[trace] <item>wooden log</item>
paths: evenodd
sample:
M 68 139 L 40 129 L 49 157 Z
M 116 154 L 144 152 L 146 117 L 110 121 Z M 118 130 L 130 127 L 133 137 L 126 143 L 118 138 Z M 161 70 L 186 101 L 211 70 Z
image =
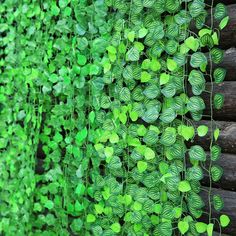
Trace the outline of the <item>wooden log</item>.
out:
M 231 4 L 227 6 L 229 18 L 230 18 L 228 25 L 221 31 L 220 32 L 219 39 L 220 37 L 219 46 L 219 47 L 225 49 L 236 46 L 236 4 L 232 4 L 236 2 L 234 1 L 236 0 L 231 1 L 231 3 L 229 0 L 227 1 L 228 3 L 230 2 Z M 211 13 L 210 9 L 208 13 L 208 17 L 206 20 L 206 25 L 211 27 L 211 23 L 212 21 L 211 17 Z M 196 33 L 200 30 L 196 29 L 194 21 L 193 21 L 191 26 L 191 30 Z M 215 29 L 219 29 L 219 21 L 214 21 L 213 24 L 213 26 Z M 213 10 L 213 15 L 214 13 L 214 8 Z M 212 0 L 208 0 L 210 1 Z
M 228 25 L 221 31 L 220 36 L 219 46 L 222 48 L 226 49 L 231 47 L 234 46 L 235 48 L 236 44 L 236 4 L 234 4 L 227 6 L 229 18 L 230 18 Z M 235 3 L 235 0 L 234 1 L 234 3 Z
M 222 149 L 222 153 L 228 153 L 235 154 L 236 152 L 236 124 L 235 122 L 217 121 L 213 124 L 213 129 L 217 127 L 220 129 L 220 135 L 217 141 L 217 143 Z M 200 137 L 196 135 L 194 139 L 194 143 L 201 145 L 205 150 L 209 150 L 210 142 L 211 130 L 211 126 L 210 121 L 203 120 L 201 121 L 193 123 L 196 127 L 200 125 L 205 125 L 209 127 L 209 131 L 207 135 L 204 137 Z
M 219 64 L 213 64 L 213 69 L 217 68 L 218 67 L 222 67 L 226 69 L 227 71 L 226 77 L 225 80 L 228 81 L 236 81 L 236 48 L 233 47 L 226 50 L 225 49 L 223 61 Z M 235 11 L 235 15 L 236 17 L 236 13 Z M 235 24 L 235 28 L 236 30 L 236 26 Z
M 225 1 L 219 0 L 205 0 L 205 3 L 209 5 L 212 5 L 212 2 L 214 6 L 219 3 L 222 3 L 226 5 L 233 4 L 235 3 L 235 0 L 223 0 Z
M 236 121 L 236 108 L 235 104 L 236 98 L 236 81 L 227 81 L 220 84 L 214 84 L 213 87 L 213 95 L 217 93 L 223 94 L 224 96 L 224 104 L 222 108 L 218 110 L 217 109 L 213 109 L 213 115 L 214 119 L 219 120 L 227 120 Z M 211 83 L 207 83 L 206 86 L 206 91 L 201 94 L 201 95 L 204 100 L 206 105 L 206 109 L 204 111 L 204 116 L 209 119 L 209 117 L 211 114 L 211 104 L 212 106 L 210 99 Z M 191 88 L 189 86 L 188 91 L 191 97 L 192 95 Z
M 224 172 L 224 173 L 220 181 L 216 182 L 212 182 L 212 185 L 215 187 L 224 189 L 229 190 L 236 190 L 236 155 L 234 154 L 232 154 L 222 153 L 220 159 L 214 162 L 212 162 L 212 164 L 216 164 L 222 167 Z M 202 180 L 202 184 L 205 186 L 209 186 L 209 177 L 208 173 L 205 172 L 204 175 L 204 179 Z M 209 168 L 209 161 L 207 161 L 207 163 L 206 167 Z M 208 157 L 207 160 L 210 160 L 208 155 Z
M 227 228 L 222 228 L 222 232 L 228 234 L 232 236 L 236 236 L 236 192 L 230 191 L 215 188 L 211 188 L 211 196 L 215 195 L 213 194 L 218 194 L 223 198 L 224 202 L 224 208 L 220 212 L 216 212 L 212 206 L 212 216 L 218 219 L 220 215 L 225 214 L 229 216 L 231 221 Z M 209 212 L 208 195 L 209 188 L 205 188 L 203 189 L 207 191 L 202 191 L 201 196 L 202 194 L 203 199 L 206 204 L 205 208 L 206 212 Z M 207 223 L 208 223 L 208 215 L 205 214 L 201 219 Z M 218 232 L 220 232 L 218 224 L 214 229 Z

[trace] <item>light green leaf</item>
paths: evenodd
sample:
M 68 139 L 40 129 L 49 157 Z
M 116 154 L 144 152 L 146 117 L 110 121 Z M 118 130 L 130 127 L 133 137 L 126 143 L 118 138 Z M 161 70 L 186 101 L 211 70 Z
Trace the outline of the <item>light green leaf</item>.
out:
M 96 217 L 92 214 L 88 214 L 86 220 L 88 223 L 92 223 L 96 221 Z
M 133 43 L 135 36 L 135 32 L 134 31 L 130 31 L 127 36 L 127 37 L 131 43 L 132 41 Z
M 184 180 L 185 181 L 180 181 L 178 186 L 178 190 L 181 192 L 187 192 L 191 190 L 191 187 L 188 181 Z
M 196 40 L 193 36 L 189 36 L 191 37 L 188 37 L 185 41 L 186 46 L 190 49 L 196 52 L 199 47 L 199 42 L 197 38 Z
M 148 31 L 146 28 L 141 28 L 138 32 L 138 36 L 139 38 L 143 38 L 147 35 Z
M 207 228 L 207 224 L 202 222 L 197 222 L 195 225 L 196 229 L 198 233 L 202 233 L 206 232 Z
M 220 223 L 222 227 L 224 227 L 228 226 L 230 222 L 230 218 L 226 215 L 225 216 L 224 214 L 220 216 Z
M 147 163 L 143 161 L 138 161 L 137 166 L 140 173 L 143 173 L 147 168 Z
M 187 141 L 193 138 L 195 131 L 194 133 L 194 128 L 191 126 L 182 125 L 178 126 L 178 134 L 182 136 Z
M 116 133 L 112 133 L 109 138 L 110 142 L 113 143 L 118 143 L 119 141 L 119 137 Z
M 208 127 L 204 125 L 200 125 L 197 129 L 198 136 L 203 137 L 207 134 L 208 131 Z
M 225 28 L 227 25 L 229 20 L 229 16 L 226 16 L 226 17 L 222 19 L 219 25 L 219 27 L 221 30 Z
M 184 221 L 179 221 L 178 224 L 178 228 L 181 233 L 181 234 L 185 234 L 189 229 L 189 225 L 188 222 Z
M 218 128 L 214 130 L 214 137 L 215 141 L 217 141 L 220 133 L 220 129 Z
M 170 75 L 165 73 L 162 73 L 160 76 L 160 85 L 164 85 L 164 84 L 168 83 L 169 79 L 170 79 Z
M 118 223 L 113 223 L 110 228 L 111 228 L 113 232 L 118 233 L 120 232 L 121 228 L 120 224 Z
M 112 147 L 105 147 L 104 152 L 105 156 L 108 157 L 112 157 L 114 153 L 114 148 Z
M 211 223 L 207 225 L 207 236 L 213 236 L 213 232 L 214 224 Z
M 177 69 L 178 67 L 177 63 L 172 59 L 167 59 L 167 66 L 168 70 L 173 71 Z
M 155 153 L 151 148 L 147 147 L 146 146 L 144 155 L 146 160 L 150 160 L 155 158 Z
M 141 73 L 141 82 L 144 82 L 142 83 L 147 82 L 150 80 L 151 80 L 151 76 L 148 72 L 144 71 L 142 72 Z

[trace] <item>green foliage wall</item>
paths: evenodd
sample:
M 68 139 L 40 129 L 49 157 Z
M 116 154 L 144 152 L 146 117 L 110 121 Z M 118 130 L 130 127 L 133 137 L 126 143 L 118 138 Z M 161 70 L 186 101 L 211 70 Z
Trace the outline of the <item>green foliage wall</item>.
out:
M 0 233 L 7 236 L 16 235 L 82 235 L 109 236 L 118 235 L 141 236 L 200 235 L 205 232 L 211 236 L 215 225 L 228 226 L 229 219 L 225 214 L 218 219 L 212 219 L 212 207 L 219 211 L 223 208 L 223 201 L 219 195 L 209 196 L 210 209 L 207 213 L 202 210 L 208 203 L 203 201 L 200 195 L 202 188 L 200 184 L 204 170 L 210 174 L 210 183 L 220 180 L 222 169 L 214 163 L 220 156 L 220 147 L 215 143 L 219 135 L 219 129 L 213 130 L 213 107 L 220 110 L 224 99 L 222 95 L 212 93 L 213 81 L 220 84 L 224 79 L 226 72 L 224 68 L 212 69 L 212 63 L 220 63 L 223 57 L 223 51 L 218 48 L 220 32 L 228 23 L 227 8 L 221 3 L 214 9 L 202 0 L 62 0 L 57 1 L 3 0 L 0 6 L 0 34 L 1 71 L 0 84 L 0 190 Z M 206 106 L 201 96 L 206 89 L 206 80 L 211 81 L 210 92 L 211 127 L 197 126 L 193 121 L 201 120 Z M 210 155 L 199 145 L 186 146 L 186 141 L 193 141 L 196 134 L 204 138 L 207 133 L 211 134 Z M 43 158 L 43 173 L 38 172 L 38 157 Z M 205 214 L 210 219 L 207 225 L 198 218 Z M 209 167 L 205 164 L 206 160 L 211 163 Z

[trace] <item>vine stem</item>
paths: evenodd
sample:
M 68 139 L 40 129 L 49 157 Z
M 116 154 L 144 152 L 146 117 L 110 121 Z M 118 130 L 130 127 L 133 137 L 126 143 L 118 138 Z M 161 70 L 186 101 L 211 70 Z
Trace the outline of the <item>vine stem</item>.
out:
M 211 135 L 210 146 L 210 150 L 211 150 L 213 143 L 213 103 L 213 92 L 214 86 L 212 77 L 213 67 L 211 55 L 209 52 L 210 71 L 210 80 L 211 84 L 210 99 L 210 113 L 211 119 L 210 123 Z M 212 183 L 211 172 L 210 172 L 212 164 L 211 157 L 210 155 L 209 172 L 209 190 L 208 195 L 209 213 L 209 223 L 211 223 L 212 214 L 211 197 Z M 214 22 L 213 15 L 213 10 L 214 0 L 212 0 L 211 5 L 211 30 L 213 27 L 213 20 Z

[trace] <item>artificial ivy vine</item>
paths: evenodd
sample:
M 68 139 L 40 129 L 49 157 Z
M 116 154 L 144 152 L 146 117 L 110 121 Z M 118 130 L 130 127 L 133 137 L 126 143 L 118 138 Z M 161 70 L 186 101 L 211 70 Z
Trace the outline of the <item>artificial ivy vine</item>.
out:
M 222 62 L 223 52 L 219 47 L 220 32 L 228 23 L 227 9 L 221 2 L 214 7 L 201 0 L 87 0 L 31 1 L 5 0 L 0 6 L 1 59 L 0 116 L 0 150 L 1 187 L 0 200 L 1 205 L 0 232 L 4 235 L 88 235 L 101 236 L 124 235 L 161 236 L 182 235 L 195 236 L 205 233 L 209 236 L 213 235 L 213 229 L 218 224 L 225 228 L 229 223 L 229 217 L 221 214 L 220 219 L 212 218 L 212 207 L 219 212 L 223 207 L 223 201 L 220 196 L 211 194 L 211 183 L 218 181 L 222 175 L 222 168 L 214 162 L 220 158 L 221 149 L 216 143 L 220 131 L 215 125 L 213 118 L 213 108 L 220 109 L 223 105 L 224 97 L 220 94 L 214 94 L 213 87 L 224 80 L 226 73 L 225 69 L 220 67 L 213 69 L 213 65 Z M 193 141 L 196 134 L 203 138 L 209 133 L 211 138 L 210 155 L 201 146 L 190 143 L 187 147 L 185 141 Z M 210 127 L 195 123 L 204 117 L 205 102 L 202 97 L 203 93 L 209 93 Z M 203 178 L 204 173 L 208 173 L 210 185 L 207 203 L 199 196 L 202 189 L 200 182 Z M 209 218 L 207 224 L 200 221 L 203 214 Z M 206 214 L 203 209 L 209 204 L 209 210 Z

